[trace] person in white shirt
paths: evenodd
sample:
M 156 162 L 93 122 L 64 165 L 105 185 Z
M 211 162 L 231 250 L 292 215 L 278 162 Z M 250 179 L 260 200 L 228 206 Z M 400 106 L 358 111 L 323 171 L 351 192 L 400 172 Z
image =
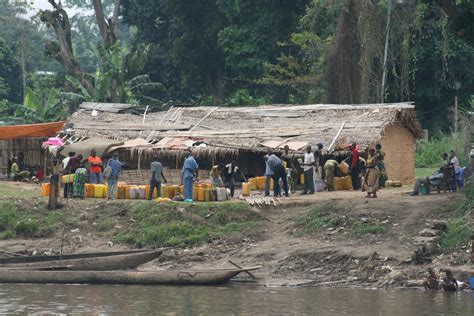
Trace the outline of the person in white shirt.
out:
M 314 173 L 315 159 L 313 152 L 312 154 L 311 146 L 306 147 L 306 153 L 304 154 L 304 158 L 302 166 L 303 166 L 304 176 L 304 189 L 302 193 L 301 192 L 302 195 L 309 194 L 314 194 L 315 188 L 314 189 L 313 171 Z
M 61 169 L 62 176 L 63 175 L 74 173 L 70 171 L 72 170 L 67 170 L 67 165 L 68 167 L 69 162 L 76 154 L 77 153 L 70 151 L 72 152 L 69 152 L 67 157 L 62 160 Z M 72 192 L 72 183 L 64 183 L 64 198 L 67 198 Z
M 231 197 L 234 197 L 235 185 L 234 179 L 234 175 L 239 171 L 239 169 L 235 160 L 230 163 L 226 165 L 225 166 L 223 172 L 225 184 L 226 187 L 230 189 L 231 193 Z
M 460 168 L 460 164 L 459 160 L 456 155 L 454 151 L 452 150 L 451 149 L 450 156 L 450 164 L 454 166 L 455 173 L 459 173 L 458 172 Z

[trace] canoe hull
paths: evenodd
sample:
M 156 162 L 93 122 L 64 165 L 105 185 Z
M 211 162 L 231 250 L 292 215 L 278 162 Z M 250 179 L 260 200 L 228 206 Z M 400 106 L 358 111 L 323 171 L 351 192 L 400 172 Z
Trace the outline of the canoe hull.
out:
M 58 271 L 0 271 L 0 283 L 48 283 L 71 284 L 133 284 L 192 285 L 213 285 L 225 283 L 246 269 L 239 270 L 227 269 L 213 269 L 215 270 L 199 271 L 144 271 Z
M 12 259 L 16 259 L 17 263 L 10 263 L 0 264 L 0 269 L 23 269 L 47 269 L 51 267 L 62 267 L 66 270 L 89 271 L 103 271 L 112 270 L 133 269 L 144 263 L 151 261 L 160 256 L 165 249 L 156 249 L 158 250 L 144 251 L 134 251 L 126 253 L 121 252 L 115 253 L 104 253 L 96 254 L 99 256 L 92 256 L 92 254 L 74 255 L 66 256 L 60 261 L 57 256 L 51 257 L 58 260 L 45 260 L 46 257 L 39 257 L 40 261 L 34 262 L 34 257 L 24 258 L 10 258 Z M 25 262 L 21 262 L 21 259 L 25 259 Z

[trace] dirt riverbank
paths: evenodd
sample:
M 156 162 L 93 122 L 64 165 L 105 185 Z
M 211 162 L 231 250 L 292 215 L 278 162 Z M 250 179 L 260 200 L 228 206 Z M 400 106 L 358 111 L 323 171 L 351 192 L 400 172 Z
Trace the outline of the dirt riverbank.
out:
M 243 266 L 263 265 L 257 273 L 259 284 L 270 286 L 318 285 L 331 286 L 379 288 L 392 287 L 420 287 L 427 267 L 438 269 L 451 268 L 461 280 L 474 273 L 474 266 L 470 261 L 469 245 L 461 245 L 449 253 L 443 252 L 440 246 L 445 224 L 456 207 L 465 197 L 459 193 L 435 194 L 427 196 L 411 197 L 406 194 L 409 188 L 381 190 L 378 199 L 366 199 L 363 193 L 351 191 L 326 192 L 308 196 L 297 196 L 281 199 L 281 205 L 256 207 L 250 209 L 258 215 L 258 223 L 244 233 L 215 238 L 199 246 L 181 247 L 168 251 L 158 259 L 141 267 L 148 270 L 162 269 L 231 267 L 229 260 Z M 131 246 L 117 241 L 115 237 L 133 220 L 126 211 L 137 201 L 110 201 L 88 199 L 83 201 L 68 201 L 68 208 L 74 219 L 69 221 L 66 229 L 57 229 L 47 237 L 37 238 L 12 238 L 0 241 L 0 249 L 6 253 L 58 253 L 62 244 L 64 253 L 126 249 Z M 33 208 L 46 201 L 39 197 L 39 187 L 29 184 L 2 183 L 0 201 L 12 200 Z M 214 216 L 220 209 L 210 209 L 206 218 Z

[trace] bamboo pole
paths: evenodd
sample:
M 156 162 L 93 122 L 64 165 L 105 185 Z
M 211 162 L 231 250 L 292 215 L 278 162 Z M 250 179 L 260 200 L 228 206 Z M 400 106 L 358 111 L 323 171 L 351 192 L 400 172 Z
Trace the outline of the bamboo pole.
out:
M 328 152 L 330 151 L 335 144 L 335 143 L 343 129 L 345 124 L 345 123 L 344 121 L 341 125 L 341 126 L 339 130 L 328 148 Z
M 208 117 L 213 113 L 219 109 L 219 107 L 216 107 L 207 114 L 196 124 L 188 131 L 192 131 L 201 123 Z

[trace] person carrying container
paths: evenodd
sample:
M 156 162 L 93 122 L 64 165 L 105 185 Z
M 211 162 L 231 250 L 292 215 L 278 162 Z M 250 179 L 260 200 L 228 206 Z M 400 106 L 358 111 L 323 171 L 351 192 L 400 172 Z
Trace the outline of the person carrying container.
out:
M 161 186 L 162 180 L 166 183 L 168 182 L 167 181 L 163 173 L 163 168 L 162 164 L 158 160 L 158 156 L 155 155 L 152 162 L 150 166 L 150 170 L 152 171 L 152 176 L 150 182 L 150 186 L 148 200 L 152 200 L 153 194 L 156 187 L 157 190 L 157 196 L 161 198 Z

